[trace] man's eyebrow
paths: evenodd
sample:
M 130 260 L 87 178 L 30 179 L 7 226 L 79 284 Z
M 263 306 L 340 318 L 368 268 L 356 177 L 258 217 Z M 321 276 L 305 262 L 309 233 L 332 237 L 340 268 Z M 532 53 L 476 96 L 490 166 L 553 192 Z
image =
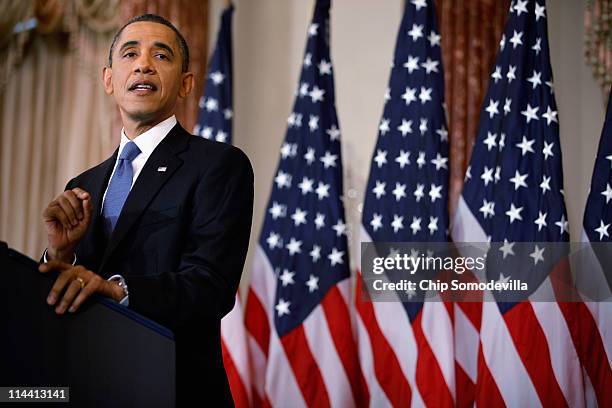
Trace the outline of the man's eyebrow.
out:
M 165 49 L 166 50 L 173 56 L 174 56 L 174 52 L 171 47 L 164 43 L 160 42 L 154 42 L 154 45 L 159 48 Z
M 125 48 L 132 47 L 130 46 L 135 46 L 139 45 L 139 41 L 133 40 L 129 40 L 131 41 L 128 41 L 123 44 L 122 45 L 119 50 L 121 51 L 122 50 Z

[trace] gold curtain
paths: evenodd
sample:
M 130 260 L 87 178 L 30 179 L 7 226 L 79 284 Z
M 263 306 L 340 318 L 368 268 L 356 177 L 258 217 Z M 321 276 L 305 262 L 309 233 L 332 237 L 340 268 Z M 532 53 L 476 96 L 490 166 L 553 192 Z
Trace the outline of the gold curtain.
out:
M 450 149 L 450 183 L 449 190 L 450 210 L 452 215 L 463 187 L 463 178 L 469 162 L 472 148 L 478 127 L 479 115 L 491 71 L 496 55 L 510 4 L 510 0 L 436 0 L 440 30 L 442 38 L 442 49 L 445 68 L 445 95 L 448 117 Z

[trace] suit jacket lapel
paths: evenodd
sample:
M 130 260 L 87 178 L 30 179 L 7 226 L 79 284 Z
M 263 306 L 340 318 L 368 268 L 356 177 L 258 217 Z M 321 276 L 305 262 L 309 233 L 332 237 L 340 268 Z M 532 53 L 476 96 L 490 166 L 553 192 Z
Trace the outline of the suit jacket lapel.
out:
M 110 238 L 99 269 L 102 271 L 109 258 L 132 227 L 137 221 L 159 191 L 181 165 L 183 161 L 175 156 L 187 147 L 189 134 L 177 124 L 156 148 L 147 161 L 130 192 L 123 207 L 115 228 Z M 165 167 L 164 171 L 158 170 Z

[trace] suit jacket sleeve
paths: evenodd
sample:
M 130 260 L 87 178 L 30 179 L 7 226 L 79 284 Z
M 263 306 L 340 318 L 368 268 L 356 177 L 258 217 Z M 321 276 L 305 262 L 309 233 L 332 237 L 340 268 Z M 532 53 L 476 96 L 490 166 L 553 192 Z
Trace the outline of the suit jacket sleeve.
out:
M 192 203 L 186 206 L 190 220 L 185 232 L 185 243 L 177 270 L 162 271 L 157 276 L 144 276 L 126 277 L 130 293 L 130 308 L 173 329 L 189 323 L 200 323 L 204 320 L 219 320 L 232 309 L 247 252 L 252 219 L 253 201 L 253 172 L 247 156 L 235 147 L 223 151 L 201 176 L 194 193 Z

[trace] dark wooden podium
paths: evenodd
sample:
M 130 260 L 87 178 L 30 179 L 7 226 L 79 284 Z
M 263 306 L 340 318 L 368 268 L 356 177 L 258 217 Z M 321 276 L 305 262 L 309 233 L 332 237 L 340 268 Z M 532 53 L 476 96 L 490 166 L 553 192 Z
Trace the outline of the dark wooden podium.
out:
M 38 272 L 38 263 L 8 248 L 0 241 L 0 386 L 70 386 L 70 407 L 175 407 L 175 346 L 172 332 L 111 300 L 100 297 L 93 298 L 74 314 L 56 315 L 53 308 L 46 304 L 46 298 L 56 276 L 46 276 Z

